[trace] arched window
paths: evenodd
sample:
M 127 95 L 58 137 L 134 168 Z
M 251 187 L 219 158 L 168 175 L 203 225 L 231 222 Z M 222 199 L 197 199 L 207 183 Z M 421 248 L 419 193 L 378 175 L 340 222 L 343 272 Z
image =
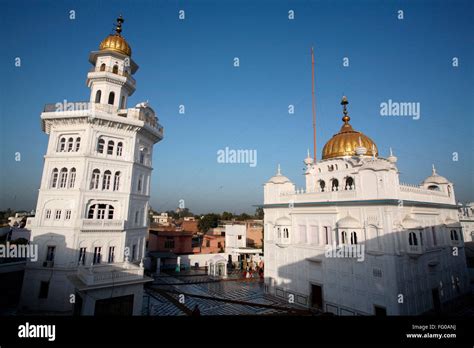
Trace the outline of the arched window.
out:
M 95 103 L 100 103 L 101 99 L 101 90 L 97 90 L 95 98 Z
M 357 244 L 357 234 L 354 230 L 352 233 L 351 231 L 351 243 L 352 245 Z
M 96 205 L 92 205 L 92 207 L 91 205 L 88 211 L 88 215 L 87 218 L 89 219 L 93 219 L 95 214 Z
M 347 242 L 347 233 L 346 231 L 342 231 L 341 234 L 341 244 L 346 244 Z
M 108 100 L 108 104 L 113 105 L 114 103 L 115 94 L 114 92 L 110 92 Z
M 106 64 L 104 63 L 102 63 L 100 67 L 100 71 L 105 71 L 106 69 Z
M 325 190 L 325 181 L 323 180 L 319 180 L 319 184 L 320 186 L 321 192 L 324 192 Z
M 73 151 L 73 143 L 74 141 L 72 137 L 71 136 L 68 140 L 67 145 L 67 152 L 69 152 Z
M 409 245 L 412 246 L 417 246 L 418 244 L 418 242 L 417 237 L 415 232 L 410 232 L 409 235 Z
M 142 186 L 142 179 L 141 176 L 138 180 L 137 191 L 140 192 L 141 192 Z
M 80 144 L 81 138 L 79 137 L 76 138 L 75 147 L 75 152 L 78 152 L 80 148 Z
M 121 156 L 122 154 L 123 144 L 122 142 L 118 142 L 117 147 L 117 148 L 116 152 L 117 156 Z
M 99 153 L 103 153 L 104 151 L 105 142 L 104 139 L 100 138 L 98 141 L 97 148 L 97 152 Z
M 99 188 L 100 174 L 100 170 L 98 169 L 94 169 L 92 175 L 90 186 L 90 189 L 97 189 Z
M 54 168 L 52 173 L 51 186 L 52 188 L 56 188 L 57 187 L 58 177 L 58 169 L 56 168 Z
M 122 96 L 121 101 L 121 107 L 122 109 L 125 108 L 125 96 Z
M 74 188 L 76 176 L 76 169 L 74 168 L 72 168 L 70 172 L 69 179 L 69 188 Z
M 279 227 L 278 226 L 277 231 L 278 238 L 281 238 L 281 228 Z
M 328 171 L 330 172 L 334 171 L 334 165 L 328 165 Z
M 354 181 L 352 177 L 347 177 L 345 183 L 345 190 L 353 190 L 355 188 Z
M 120 173 L 119 171 L 115 173 L 114 178 L 114 185 L 113 189 L 114 191 L 118 191 L 120 186 Z
M 288 228 L 284 228 L 283 231 L 283 237 L 285 238 L 289 238 L 289 232 Z
M 428 185 L 428 190 L 440 191 L 440 190 L 439 186 L 435 185 L 430 185 L 429 187 Z
M 112 71 L 114 74 L 118 74 L 118 65 L 114 65 Z
M 114 217 L 114 207 L 111 205 L 109 205 L 108 208 L 108 219 L 113 219 Z
M 108 190 L 110 189 L 111 175 L 111 171 L 108 170 L 104 172 L 103 179 L 102 189 L 104 190 Z
M 67 184 L 67 175 L 68 173 L 67 168 L 62 168 L 60 172 L 60 182 L 59 187 L 61 188 L 65 188 Z
M 66 141 L 66 140 L 63 136 L 60 140 L 59 146 L 59 150 L 60 152 L 64 152 L 65 151 Z
M 450 231 L 451 239 L 452 241 L 456 241 L 458 240 L 458 236 L 457 231 L 453 229 L 453 230 Z
M 338 191 L 338 188 L 339 184 L 337 179 L 332 179 L 332 191 Z
M 113 155 L 114 147 L 114 141 L 110 140 L 108 142 L 107 150 L 107 154 L 109 155 Z

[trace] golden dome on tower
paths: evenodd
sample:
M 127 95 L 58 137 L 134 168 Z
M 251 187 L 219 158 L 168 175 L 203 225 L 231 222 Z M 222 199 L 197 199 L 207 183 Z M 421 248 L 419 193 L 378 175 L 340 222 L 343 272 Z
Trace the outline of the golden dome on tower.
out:
M 107 50 L 118 52 L 131 57 L 131 48 L 125 39 L 121 36 L 123 19 L 121 15 L 117 19 L 116 30 L 115 28 L 115 33 L 108 36 L 101 42 L 99 47 L 100 51 Z
M 347 112 L 347 107 L 348 101 L 346 97 L 343 97 L 341 103 L 343 106 L 344 117 L 342 119 L 344 123 L 340 130 L 340 132 L 334 135 L 325 145 L 322 152 L 322 159 L 327 159 L 346 156 L 357 156 L 356 149 L 365 148 L 366 152 L 365 153 L 366 156 L 378 156 L 378 152 L 376 144 L 368 137 L 361 132 L 355 131 L 349 123 L 350 119 Z

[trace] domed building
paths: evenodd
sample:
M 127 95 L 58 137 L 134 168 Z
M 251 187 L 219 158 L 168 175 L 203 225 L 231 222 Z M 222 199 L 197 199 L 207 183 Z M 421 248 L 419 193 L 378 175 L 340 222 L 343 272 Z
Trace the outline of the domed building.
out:
M 99 50 L 90 53 L 89 58 L 92 68 L 87 74 L 87 85 L 90 90 L 89 102 L 47 104 L 41 115 L 42 129 L 49 137 L 35 217 L 28 220 L 28 226 L 31 230 L 31 243 L 38 247 L 38 258 L 27 263 L 24 277 L 20 308 L 23 313 L 41 313 L 95 315 L 140 315 L 143 295 L 143 284 L 151 279 L 143 275 L 148 218 L 153 146 L 163 138 L 163 128 L 159 123 L 154 110 L 146 103 L 140 103 L 133 107 L 127 107 L 129 98 L 135 91 L 136 83 L 133 77 L 139 66 L 131 59 L 132 50 L 122 34 L 123 18 L 119 16 L 114 34 L 108 36 L 100 43 Z
M 433 166 L 432 174 L 419 185 L 400 183 L 397 161 L 391 150 L 386 158 L 382 157 L 373 138 L 355 130 L 350 123 L 347 98 L 343 97 L 341 103 L 343 107 L 342 127 L 324 146 L 320 160 L 316 161 L 308 154 L 304 162 L 305 188 L 299 188 L 279 171 L 264 185 L 265 263 L 265 290 L 270 294 L 286 299 L 294 299 L 295 304 L 341 315 L 416 315 L 431 311 L 441 311 L 444 303 L 468 292 L 469 286 L 462 234 L 452 182 L 438 174 Z

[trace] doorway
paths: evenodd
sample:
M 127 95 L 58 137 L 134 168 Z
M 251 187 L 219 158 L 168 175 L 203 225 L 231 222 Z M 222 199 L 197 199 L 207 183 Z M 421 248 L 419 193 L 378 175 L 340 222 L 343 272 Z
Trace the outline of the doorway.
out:
M 432 288 L 432 296 L 434 309 L 435 313 L 440 313 L 441 311 L 441 304 L 439 292 L 439 290 L 436 286 L 436 288 Z
M 323 302 L 322 287 L 318 285 L 311 284 L 311 306 L 318 309 L 322 310 L 323 308 Z

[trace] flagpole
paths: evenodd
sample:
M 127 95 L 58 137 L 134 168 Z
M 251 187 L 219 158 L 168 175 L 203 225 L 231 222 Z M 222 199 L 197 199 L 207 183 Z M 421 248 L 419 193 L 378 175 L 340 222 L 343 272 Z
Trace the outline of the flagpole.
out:
M 315 100 L 315 96 L 314 69 L 314 51 L 312 46 L 311 50 L 312 66 L 312 103 L 313 123 L 313 155 L 314 163 L 316 163 L 316 134 L 316 111 Z

